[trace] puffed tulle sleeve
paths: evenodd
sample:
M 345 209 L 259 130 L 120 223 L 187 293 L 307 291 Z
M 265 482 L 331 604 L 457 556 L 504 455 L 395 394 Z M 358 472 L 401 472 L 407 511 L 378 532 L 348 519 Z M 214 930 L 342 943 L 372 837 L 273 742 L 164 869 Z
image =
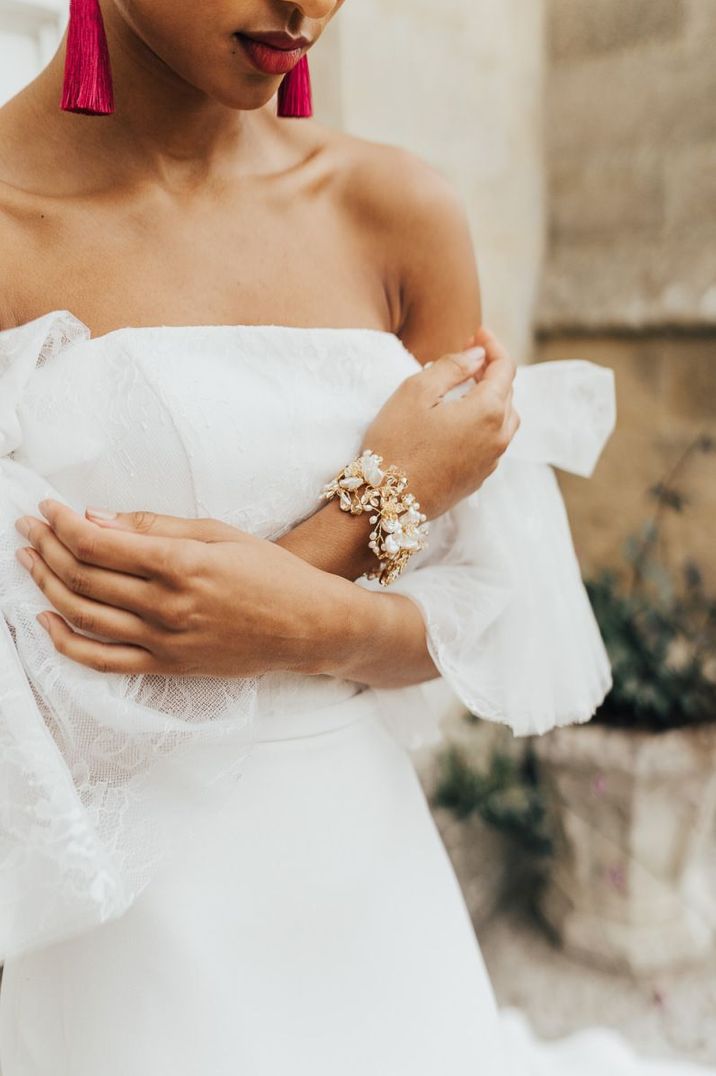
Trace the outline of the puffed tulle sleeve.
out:
M 25 543 L 14 527 L 22 514 L 37 515 L 37 503 L 47 496 L 66 503 L 51 481 L 63 466 L 90 467 L 99 445 L 96 432 L 79 429 L 59 438 L 53 421 L 62 403 L 34 390 L 34 377 L 46 362 L 89 334 L 84 326 L 69 314 L 57 312 L 0 335 L 0 852 L 0 960 L 55 942 L 122 914 L 144 887 L 164 854 L 179 840 L 198 812 L 211 809 L 214 794 L 234 780 L 248 749 L 255 688 L 253 681 L 125 676 L 95 672 L 59 654 L 35 618 L 48 602 L 16 558 L 16 550 Z
M 588 721 L 611 688 L 611 668 L 580 572 L 565 507 L 553 467 L 589 478 L 615 425 L 616 413 L 613 370 L 584 360 L 547 362 L 517 369 L 513 403 L 523 422 L 498 467 L 478 492 L 433 523 L 429 547 L 390 588 L 416 602 L 423 615 L 431 658 L 454 693 L 471 713 L 509 726 L 517 736 L 545 733 L 553 727 Z M 440 739 L 434 707 L 422 687 L 376 691 L 385 720 L 405 746 L 415 747 Z

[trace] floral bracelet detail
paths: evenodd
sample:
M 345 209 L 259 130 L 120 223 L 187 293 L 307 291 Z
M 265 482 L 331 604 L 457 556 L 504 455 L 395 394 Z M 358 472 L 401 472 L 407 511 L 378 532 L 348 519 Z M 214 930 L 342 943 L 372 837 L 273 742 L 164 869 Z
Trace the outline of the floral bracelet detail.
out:
M 370 535 L 369 547 L 379 560 L 377 569 L 366 573 L 368 579 L 378 579 L 383 586 L 388 586 L 401 574 L 411 556 L 425 549 L 429 528 L 426 516 L 419 511 L 420 507 L 413 494 L 404 492 L 408 484 L 406 475 L 393 466 L 381 470 L 383 458 L 367 449 L 360 456 L 341 471 L 334 480 L 323 488 L 322 498 L 328 500 L 337 499 L 342 510 L 353 515 L 371 512 L 370 521 L 374 528 Z

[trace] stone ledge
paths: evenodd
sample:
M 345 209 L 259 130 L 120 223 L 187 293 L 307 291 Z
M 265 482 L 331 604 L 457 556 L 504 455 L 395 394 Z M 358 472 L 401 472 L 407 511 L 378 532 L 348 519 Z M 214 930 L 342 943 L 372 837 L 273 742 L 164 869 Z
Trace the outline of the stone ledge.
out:
M 573 329 L 603 332 L 607 327 L 643 331 L 660 329 L 711 330 L 716 326 L 716 283 L 713 270 L 713 243 L 716 239 L 716 228 L 708 221 L 697 234 L 694 230 L 678 238 L 653 236 L 615 235 L 597 239 L 585 238 L 571 245 L 557 243 L 549 256 L 538 307 L 537 326 L 540 332 Z
M 535 338 L 538 343 L 552 340 L 557 341 L 570 338 L 606 341 L 638 341 L 642 340 L 675 341 L 695 340 L 716 345 L 716 323 L 674 323 L 664 320 L 631 325 L 620 321 L 599 323 L 594 325 L 583 322 L 576 324 L 566 318 L 563 322 L 540 321 L 535 330 Z M 716 362 L 716 351 L 714 357 Z

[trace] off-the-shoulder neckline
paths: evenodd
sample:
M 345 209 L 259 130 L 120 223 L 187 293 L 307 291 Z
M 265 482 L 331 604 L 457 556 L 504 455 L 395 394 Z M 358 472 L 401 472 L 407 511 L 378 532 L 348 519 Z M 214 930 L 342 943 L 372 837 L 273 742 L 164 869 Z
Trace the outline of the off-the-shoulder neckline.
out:
M 68 316 L 86 330 L 90 340 L 101 341 L 125 333 L 155 333 L 164 331 L 173 333 L 184 332 L 217 331 L 235 331 L 316 334 L 365 334 L 394 340 L 402 347 L 406 347 L 395 332 L 370 327 L 336 326 L 296 326 L 267 323 L 208 323 L 204 324 L 136 326 L 132 325 L 122 326 L 100 334 L 93 334 L 88 326 L 70 310 L 57 308 L 21 324 L 0 331 L 0 335 L 18 331 L 51 316 Z

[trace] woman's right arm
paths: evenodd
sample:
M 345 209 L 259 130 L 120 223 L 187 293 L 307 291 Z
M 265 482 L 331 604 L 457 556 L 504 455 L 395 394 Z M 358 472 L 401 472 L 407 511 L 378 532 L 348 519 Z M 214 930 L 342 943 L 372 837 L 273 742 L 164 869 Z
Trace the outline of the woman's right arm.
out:
M 433 520 L 478 489 L 496 467 L 520 423 L 512 404 L 512 387 L 515 374 L 514 362 L 494 338 L 483 330 L 474 338 L 486 356 L 483 362 L 476 348 L 441 359 L 404 382 L 383 407 L 365 435 L 363 446 L 383 456 L 386 465 L 393 464 L 405 471 L 423 512 Z M 342 512 L 334 500 L 280 539 L 278 543 L 313 566 L 348 579 L 356 579 L 375 565 L 375 557 L 368 547 L 368 535 L 371 528 L 367 517 L 354 517 Z M 480 377 L 463 395 L 445 401 L 446 394 L 476 377 Z
M 336 171 L 342 177 L 344 210 L 353 217 L 355 231 L 369 248 L 366 257 L 373 264 L 383 264 L 386 301 L 399 338 L 422 365 L 433 361 L 431 368 L 407 380 L 391 398 L 367 432 L 363 445 L 404 470 L 427 517 L 435 518 L 478 488 L 495 467 L 517 427 L 510 391 L 515 369 L 511 359 L 489 334 L 480 333 L 474 342 L 486 350 L 487 359 L 477 387 L 464 399 L 440 403 L 442 396 L 470 376 L 469 356 L 459 354 L 482 321 L 480 286 L 471 232 L 463 204 L 449 182 L 426 163 L 401 149 L 364 144 L 360 152 Z M 279 543 L 312 565 L 353 580 L 374 566 L 375 557 L 368 549 L 369 522 L 345 515 L 333 501 L 281 539 Z

